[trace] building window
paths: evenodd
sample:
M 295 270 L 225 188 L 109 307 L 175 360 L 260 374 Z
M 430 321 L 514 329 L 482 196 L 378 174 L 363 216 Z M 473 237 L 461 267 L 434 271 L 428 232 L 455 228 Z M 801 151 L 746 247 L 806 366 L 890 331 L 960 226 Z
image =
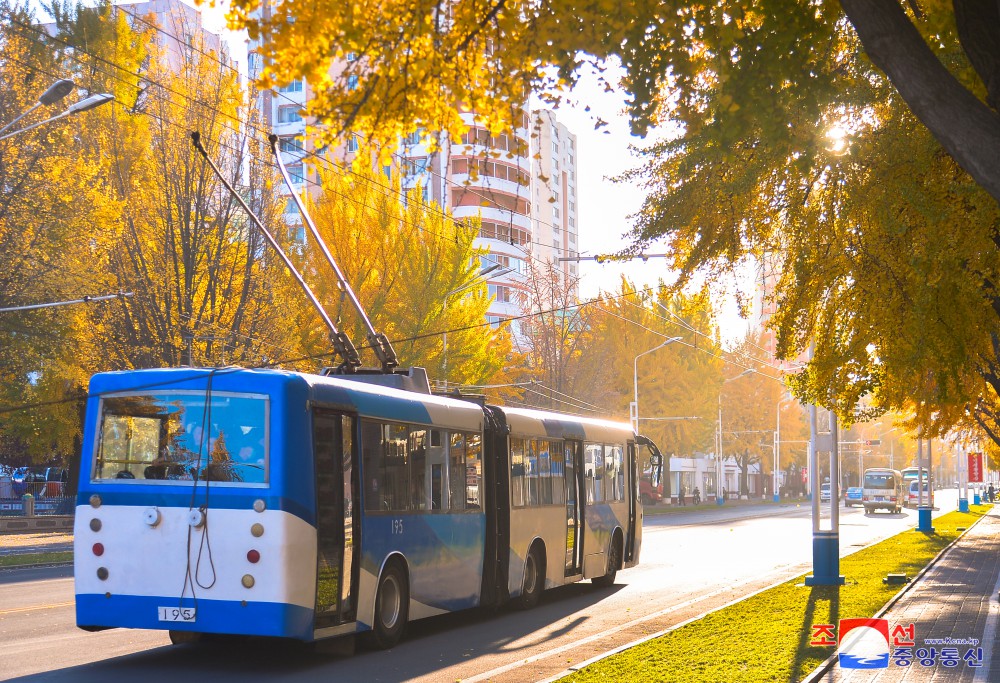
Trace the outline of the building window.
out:
M 305 178 L 305 172 L 301 164 L 295 164 L 287 166 L 288 173 L 293 184 L 300 184 L 304 182 Z
M 346 53 L 345 58 L 347 62 L 352 62 L 357 60 L 357 56 L 355 52 L 350 52 Z
M 488 292 L 490 296 L 494 298 L 497 303 L 511 303 L 513 300 L 512 292 L 510 287 L 502 285 L 498 285 L 488 284 Z
M 302 118 L 299 112 L 299 108 L 296 104 L 292 106 L 281 106 L 278 110 L 278 123 L 282 124 L 293 123 L 302 121 Z
M 350 92 L 357 89 L 359 81 L 359 76 L 355 74 L 348 75 L 347 83 L 347 87 Z
M 289 136 L 279 138 L 279 152 L 302 155 L 304 152 L 303 142 L 295 137 Z
M 284 210 L 284 214 L 289 215 L 295 215 L 299 214 L 299 210 L 298 206 L 294 200 L 289 199 L 286 202 Z
M 422 129 L 418 128 L 412 132 L 404 137 L 403 144 L 411 146 L 420 144 L 421 140 Z
M 278 88 L 278 92 L 283 93 L 289 93 L 302 92 L 303 88 L 303 82 L 301 79 L 297 79 L 285 85 Z
M 347 140 L 346 148 L 348 153 L 354 153 L 358 151 L 359 145 L 358 138 L 354 135 L 350 135 Z

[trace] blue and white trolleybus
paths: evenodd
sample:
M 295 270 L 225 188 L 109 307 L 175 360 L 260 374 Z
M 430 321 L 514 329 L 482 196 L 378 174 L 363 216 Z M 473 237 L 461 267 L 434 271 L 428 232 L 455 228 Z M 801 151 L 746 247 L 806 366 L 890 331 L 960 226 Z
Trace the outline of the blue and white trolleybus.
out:
M 663 462 L 654 446 L 623 423 L 494 405 L 383 386 L 350 378 L 273 370 L 180 368 L 102 373 L 92 377 L 87 408 L 75 528 L 75 583 L 77 624 L 87 630 L 123 627 L 169 630 L 174 643 L 208 634 L 275 636 L 310 641 L 367 631 L 381 648 L 396 644 L 409 621 L 478 606 L 535 605 L 544 589 L 585 579 L 604 585 L 612 583 L 618 570 L 636 565 L 640 555 L 642 514 L 636 474 Z

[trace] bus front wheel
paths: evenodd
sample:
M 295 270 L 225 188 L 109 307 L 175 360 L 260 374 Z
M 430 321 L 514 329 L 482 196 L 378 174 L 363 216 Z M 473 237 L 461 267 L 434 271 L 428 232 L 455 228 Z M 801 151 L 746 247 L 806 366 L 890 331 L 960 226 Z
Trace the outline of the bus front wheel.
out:
M 539 601 L 544 587 L 545 575 L 544 561 L 537 547 L 532 547 L 525 560 L 522 590 L 517 602 L 519 609 L 529 609 L 534 607 Z
M 615 582 L 617 571 L 621 564 L 622 551 L 621 544 L 621 538 L 617 533 L 611 543 L 609 549 L 608 561 L 606 574 L 600 577 L 596 577 L 592 579 L 592 584 L 602 588 L 612 586 Z
M 388 649 L 394 646 L 401 640 L 408 618 L 408 582 L 405 573 L 397 562 L 391 562 L 384 570 L 380 579 L 376 596 L 373 632 L 374 644 L 381 649 Z

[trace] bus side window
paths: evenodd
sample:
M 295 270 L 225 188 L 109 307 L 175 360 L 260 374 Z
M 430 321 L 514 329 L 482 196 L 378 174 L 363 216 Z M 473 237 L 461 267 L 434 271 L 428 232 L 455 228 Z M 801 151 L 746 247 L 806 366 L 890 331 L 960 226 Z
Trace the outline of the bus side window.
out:
M 482 448 L 481 435 L 474 433 L 466 433 L 465 437 L 467 445 L 466 454 L 466 501 L 468 509 L 480 509 L 482 505 Z
M 362 420 L 361 428 L 362 432 L 361 441 L 363 465 L 365 507 L 366 511 L 378 511 L 382 509 L 382 498 L 380 482 L 383 460 L 382 425 L 368 420 Z
M 451 434 L 448 461 L 449 467 L 448 474 L 450 507 L 451 511 L 464 511 L 466 507 L 466 445 L 463 433 L 456 432 Z
M 516 507 L 521 507 L 525 505 L 526 501 L 525 495 L 526 481 L 525 444 L 524 440 L 517 438 L 510 438 L 511 450 L 511 485 L 512 505 Z

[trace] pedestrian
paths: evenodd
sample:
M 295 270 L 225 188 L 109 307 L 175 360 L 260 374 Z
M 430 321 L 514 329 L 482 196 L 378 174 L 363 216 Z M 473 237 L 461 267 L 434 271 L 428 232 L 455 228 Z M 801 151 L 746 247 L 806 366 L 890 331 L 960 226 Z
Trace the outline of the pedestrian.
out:
M 996 490 L 993 483 L 991 481 L 987 490 L 987 500 L 992 503 L 995 502 L 995 498 Z
M 679 490 L 679 501 L 681 506 L 686 506 L 686 490 L 684 486 L 681 486 Z

